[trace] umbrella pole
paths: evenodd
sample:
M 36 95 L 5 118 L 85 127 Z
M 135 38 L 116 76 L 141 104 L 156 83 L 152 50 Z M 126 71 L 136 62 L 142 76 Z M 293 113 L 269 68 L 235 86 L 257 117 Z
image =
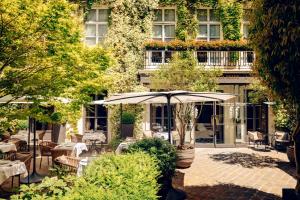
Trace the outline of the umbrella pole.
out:
M 29 116 L 28 121 L 28 139 L 27 143 L 28 141 L 27 146 L 27 151 L 30 152 L 30 140 L 31 126 L 31 119 Z
M 122 138 L 123 137 L 122 132 L 122 121 L 123 107 L 121 103 L 120 105 L 120 137 Z
M 34 138 L 33 143 L 34 141 L 33 150 L 33 172 L 29 175 L 23 179 L 20 180 L 21 183 L 37 183 L 42 181 L 43 177 L 43 176 L 37 173 L 36 168 L 36 120 L 34 117 L 32 120 L 33 124 L 33 128 Z
M 168 137 L 170 144 L 172 144 L 171 129 L 171 105 L 170 103 L 171 95 L 167 95 L 167 104 L 168 120 Z

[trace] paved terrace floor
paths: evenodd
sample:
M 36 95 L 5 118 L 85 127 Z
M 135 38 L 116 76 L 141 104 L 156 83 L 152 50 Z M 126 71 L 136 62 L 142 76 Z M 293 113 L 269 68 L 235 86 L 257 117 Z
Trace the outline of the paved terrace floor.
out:
M 296 181 L 294 177 L 295 167 L 290 166 L 286 154 L 284 153 L 274 151 L 264 152 L 247 148 L 196 148 L 194 162 L 190 168 L 178 171 L 172 183 L 177 187 L 181 188 L 187 193 L 188 199 L 197 200 L 272 200 L 281 199 L 282 193 L 282 188 L 294 188 Z M 184 187 L 182 187 L 182 173 L 184 173 Z

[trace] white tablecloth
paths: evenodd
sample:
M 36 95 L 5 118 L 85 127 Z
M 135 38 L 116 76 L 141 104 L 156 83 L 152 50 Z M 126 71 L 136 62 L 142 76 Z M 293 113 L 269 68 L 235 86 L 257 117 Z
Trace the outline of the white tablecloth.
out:
M 100 142 L 104 142 L 103 143 L 106 141 L 106 137 L 103 133 L 99 132 L 94 132 L 96 133 L 85 133 L 83 136 L 82 140 L 83 142 L 88 141 L 96 140 Z
M 0 142 L 0 151 L 4 153 L 11 151 L 17 151 L 16 146 L 15 144 L 11 143 L 6 143 Z
M 155 132 L 154 134 L 153 132 L 153 137 L 160 138 L 164 140 L 168 140 L 168 132 Z
M 72 151 L 71 155 L 72 154 L 74 156 L 79 157 L 79 156 L 83 151 L 84 150 L 88 151 L 88 149 L 85 143 L 74 143 L 68 142 L 70 143 L 63 143 L 55 147 L 55 149 L 64 149 L 70 151 Z
M 18 160 L 14 161 L 4 160 L 0 160 L 0 185 L 6 180 L 10 177 L 21 174 L 23 177 L 27 176 L 28 173 L 25 165 L 24 162 L 22 162 Z
M 115 152 L 117 154 L 121 154 L 124 150 L 128 149 L 129 145 L 134 143 L 137 141 L 133 140 L 131 141 L 125 141 L 119 144 Z

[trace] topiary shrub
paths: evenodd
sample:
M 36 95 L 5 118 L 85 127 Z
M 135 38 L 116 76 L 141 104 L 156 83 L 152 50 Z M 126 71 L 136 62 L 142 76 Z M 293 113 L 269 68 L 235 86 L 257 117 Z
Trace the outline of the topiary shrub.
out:
M 135 120 L 135 115 L 132 113 L 128 112 L 124 112 L 123 114 L 122 112 L 122 124 L 134 124 Z
M 168 193 L 172 187 L 172 177 L 175 171 L 176 161 L 176 150 L 173 145 L 172 145 L 168 142 L 158 138 L 148 138 L 141 140 L 129 146 L 128 151 L 130 153 L 134 153 L 140 151 L 146 152 L 157 160 L 159 169 L 160 171 L 160 176 L 157 182 L 161 185 L 159 190 L 158 195 L 161 196 L 161 199 L 165 199 L 168 194 Z
M 174 174 L 176 165 L 175 163 L 176 161 L 176 150 L 173 145 L 172 145 L 167 141 L 165 141 L 159 138 L 145 138 L 129 146 L 128 151 L 130 153 L 141 151 L 145 152 L 157 159 L 159 168 L 160 171 L 162 176 L 171 176 Z

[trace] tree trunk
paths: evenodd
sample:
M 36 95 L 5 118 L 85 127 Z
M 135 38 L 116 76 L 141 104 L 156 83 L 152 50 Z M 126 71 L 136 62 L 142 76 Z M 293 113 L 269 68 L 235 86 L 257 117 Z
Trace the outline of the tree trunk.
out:
M 299 119 L 295 130 L 293 134 L 294 143 L 295 145 L 295 154 L 296 168 L 296 172 L 297 184 L 295 189 L 298 194 L 300 194 L 300 122 Z

